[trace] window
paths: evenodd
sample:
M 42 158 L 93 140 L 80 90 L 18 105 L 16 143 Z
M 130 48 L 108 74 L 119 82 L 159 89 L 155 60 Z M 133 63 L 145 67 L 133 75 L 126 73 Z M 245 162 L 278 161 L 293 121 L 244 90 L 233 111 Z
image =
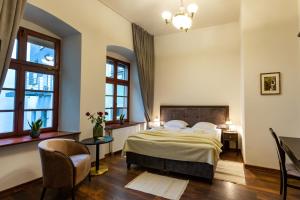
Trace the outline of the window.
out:
M 28 123 L 42 118 L 43 123 L 42 128 L 42 132 L 49 131 L 57 131 L 58 97 L 58 81 L 60 40 L 23 28 L 20 28 L 16 39 L 15 40 L 14 47 L 11 58 L 12 58 L 10 65 L 4 84 L 3 88 L 0 93 L 0 137 L 4 137 L 28 134 L 30 128 Z
M 0 93 L 0 124 L 1 122 L 0 129 L 0 134 L 3 133 L 10 133 L 14 131 L 14 124 L 15 112 L 16 82 L 16 70 L 12 69 L 9 69 L 7 73 L 6 79 L 4 83 L 2 91 Z
M 107 56 L 106 69 L 106 76 L 105 99 L 105 110 L 108 114 L 107 119 L 108 123 L 116 123 L 119 119 L 121 114 L 125 114 L 125 120 L 128 121 L 129 119 L 129 85 L 130 81 L 129 78 L 129 72 L 130 64 Z

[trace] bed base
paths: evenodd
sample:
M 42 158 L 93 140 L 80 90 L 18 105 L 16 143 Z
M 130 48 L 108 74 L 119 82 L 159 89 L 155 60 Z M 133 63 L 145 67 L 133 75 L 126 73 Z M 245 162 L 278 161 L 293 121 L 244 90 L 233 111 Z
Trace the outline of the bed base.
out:
M 126 156 L 127 168 L 130 169 L 131 164 L 135 164 L 146 168 L 150 168 L 164 171 L 169 172 L 173 172 L 188 175 L 197 177 L 202 178 L 206 180 L 207 180 L 211 185 L 214 177 L 214 166 L 207 163 L 193 162 L 185 161 L 181 161 L 166 159 L 154 157 L 143 155 L 131 152 L 126 152 Z

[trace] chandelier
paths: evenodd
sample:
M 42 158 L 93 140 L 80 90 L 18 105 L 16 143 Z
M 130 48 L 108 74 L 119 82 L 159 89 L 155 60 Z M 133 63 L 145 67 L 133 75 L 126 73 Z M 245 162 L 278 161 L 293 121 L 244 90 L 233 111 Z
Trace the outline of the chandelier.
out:
M 169 11 L 165 11 L 162 13 L 162 17 L 166 23 L 167 24 L 172 23 L 174 27 L 180 30 L 184 30 L 187 31 L 191 28 L 192 24 L 192 20 L 194 16 L 198 9 L 198 8 L 197 4 L 193 3 L 188 5 L 186 9 L 183 4 L 183 0 L 180 0 L 180 5 L 179 10 L 176 14 L 172 16 L 172 13 Z

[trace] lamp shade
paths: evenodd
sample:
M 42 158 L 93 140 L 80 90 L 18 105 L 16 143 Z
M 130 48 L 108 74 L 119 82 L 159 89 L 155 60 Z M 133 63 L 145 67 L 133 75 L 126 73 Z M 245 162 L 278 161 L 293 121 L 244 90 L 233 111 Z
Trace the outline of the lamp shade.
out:
M 193 3 L 191 4 L 189 4 L 187 8 L 187 11 L 192 14 L 195 14 L 197 12 L 198 8 L 197 4 Z
M 182 14 L 178 14 L 174 16 L 172 22 L 174 26 L 178 29 L 185 29 L 183 30 L 191 28 L 192 24 L 192 21 L 190 17 L 186 15 Z
M 162 16 L 162 18 L 166 21 L 170 21 L 172 17 L 172 15 L 170 11 L 164 11 L 161 16 Z
M 232 121 L 228 120 L 228 122 L 227 120 L 225 124 L 228 125 L 232 125 L 233 124 Z

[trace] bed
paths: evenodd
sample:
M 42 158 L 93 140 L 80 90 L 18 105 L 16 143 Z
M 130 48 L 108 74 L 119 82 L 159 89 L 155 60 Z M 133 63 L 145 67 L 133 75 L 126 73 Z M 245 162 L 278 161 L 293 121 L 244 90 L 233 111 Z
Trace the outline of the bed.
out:
M 195 146 L 192 144 L 185 144 L 185 145 L 177 143 L 156 143 L 151 140 L 143 141 L 139 145 L 143 144 L 144 148 L 134 150 L 126 151 L 126 159 L 128 170 L 132 163 L 143 167 L 156 169 L 164 171 L 179 173 L 187 175 L 194 176 L 205 179 L 211 183 L 213 179 L 218 157 L 218 155 L 213 155 L 212 152 L 216 152 L 209 148 L 202 148 Z M 218 126 L 224 124 L 228 118 L 229 114 L 229 106 L 160 106 L 160 117 L 161 121 L 182 120 L 188 123 L 190 127 L 194 126 L 197 122 L 209 122 Z M 129 137 L 124 146 L 131 143 L 133 146 L 137 146 L 139 141 L 134 141 Z M 155 132 L 150 132 L 150 137 L 156 138 L 154 134 L 160 134 Z M 156 154 L 152 154 L 146 153 L 150 151 L 156 151 Z M 178 150 L 177 153 L 172 151 L 172 148 Z M 191 141 L 196 136 L 191 135 Z M 181 152 L 185 157 L 179 155 Z M 185 152 L 191 152 L 188 154 L 183 154 Z M 140 138 L 142 134 L 137 134 Z M 203 145 L 206 147 L 209 145 L 205 144 Z M 205 157 L 206 154 L 211 156 Z M 196 161 L 194 157 L 198 157 Z M 169 140 L 172 140 L 171 135 Z M 158 152 L 159 156 L 156 156 Z M 205 142 L 206 138 L 204 138 Z

